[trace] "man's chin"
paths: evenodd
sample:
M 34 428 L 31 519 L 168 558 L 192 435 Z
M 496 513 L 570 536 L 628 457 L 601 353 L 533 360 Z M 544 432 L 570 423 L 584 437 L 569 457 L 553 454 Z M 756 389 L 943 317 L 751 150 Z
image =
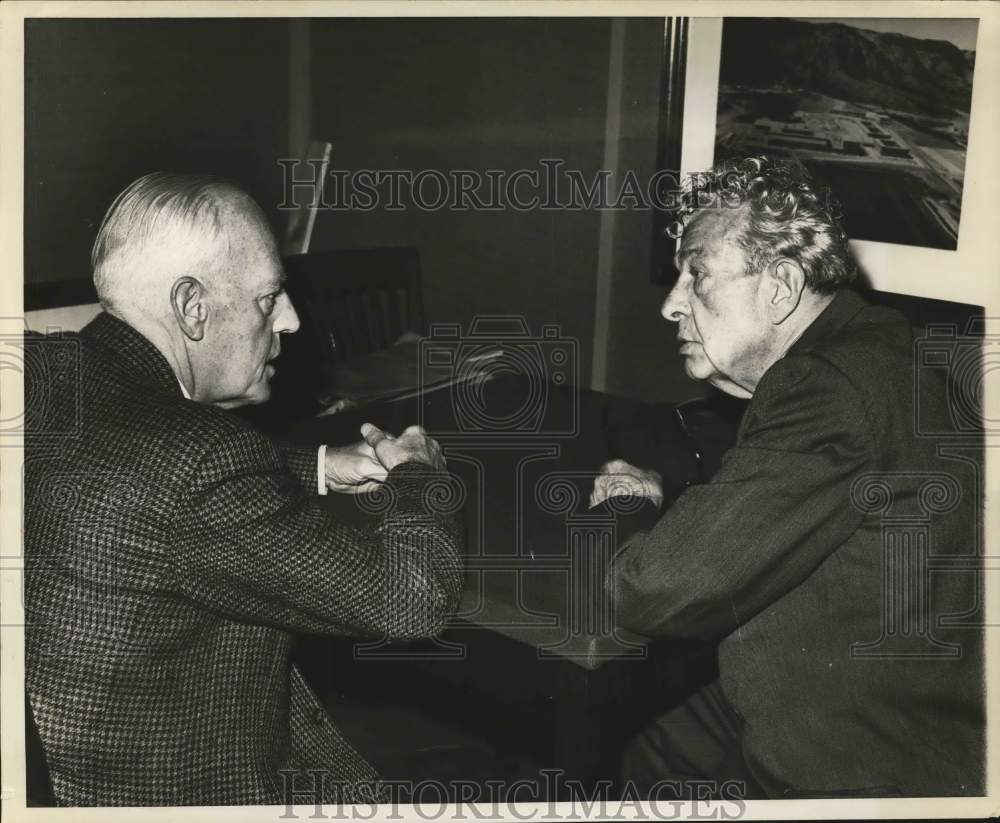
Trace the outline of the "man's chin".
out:
M 706 363 L 695 360 L 690 357 L 686 357 L 684 361 L 684 369 L 687 376 L 692 379 L 702 381 L 706 380 L 715 374 L 715 370 Z
M 265 379 L 251 387 L 246 396 L 245 405 L 251 405 L 262 404 L 268 401 L 271 396 L 271 389 L 269 380 Z
M 752 397 L 752 392 L 730 380 L 719 375 L 716 375 L 708 379 L 711 385 L 728 395 L 742 399 L 748 399 Z
M 275 366 L 267 362 L 259 378 L 249 387 L 245 393 L 246 400 L 244 405 L 252 405 L 265 403 L 270 399 L 272 391 L 270 383 L 276 372 Z
M 242 394 L 238 396 L 214 402 L 214 405 L 227 409 L 231 409 L 249 405 L 257 405 L 265 403 L 271 398 L 271 389 L 268 381 L 264 380 L 254 384 L 250 387 Z

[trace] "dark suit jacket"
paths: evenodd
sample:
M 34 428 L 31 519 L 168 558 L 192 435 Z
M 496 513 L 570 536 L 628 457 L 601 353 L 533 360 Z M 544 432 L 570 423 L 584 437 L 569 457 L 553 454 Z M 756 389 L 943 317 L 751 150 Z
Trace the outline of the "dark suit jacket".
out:
M 410 639 L 435 633 L 460 596 L 459 532 L 453 519 L 434 512 L 428 487 L 448 480 L 448 475 L 411 462 L 392 469 L 377 505 L 384 511 L 379 527 L 366 532 L 340 524 L 317 502 L 316 450 L 282 449 L 230 413 L 185 399 L 167 362 L 147 340 L 126 324 L 103 313 L 74 338 L 29 340 L 28 403 L 26 466 L 26 684 L 60 805 L 145 805 L 285 803 L 283 770 L 322 770 L 325 801 L 365 799 L 363 783 L 377 775 L 340 734 L 289 659 L 296 631 Z M 316 785 L 303 773 L 296 789 Z M 297 802 L 313 802 L 308 791 Z
M 742 421 L 737 442 L 710 483 L 687 489 L 650 530 L 637 534 L 616 558 L 613 576 L 618 623 L 641 634 L 719 638 L 720 684 L 744 722 L 743 751 L 753 773 L 771 796 L 976 794 L 984 791 L 983 619 L 980 565 L 981 441 L 975 433 L 955 438 L 917 435 L 918 411 L 921 430 L 952 430 L 942 369 L 916 372 L 911 330 L 901 314 L 869 306 L 853 292 L 841 293 L 760 382 Z

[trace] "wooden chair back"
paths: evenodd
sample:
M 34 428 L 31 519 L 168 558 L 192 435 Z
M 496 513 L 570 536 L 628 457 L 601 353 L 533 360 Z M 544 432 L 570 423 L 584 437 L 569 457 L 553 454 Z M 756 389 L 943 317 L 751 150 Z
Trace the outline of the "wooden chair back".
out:
M 387 348 L 404 332 L 425 333 L 419 253 L 415 248 L 379 248 L 324 251 L 286 257 L 284 261 L 288 278 L 285 286 L 300 318 L 300 330 L 294 334 L 282 335 L 282 349 L 273 383 L 271 401 L 265 405 L 242 407 L 237 413 L 270 434 L 278 434 L 296 420 L 313 414 L 321 407 L 337 363 Z
M 334 361 L 357 357 L 387 348 L 405 332 L 425 333 L 419 254 L 415 248 L 379 248 L 373 249 L 327 251 L 291 256 L 284 260 L 289 279 L 288 290 L 300 316 L 303 334 L 323 359 Z

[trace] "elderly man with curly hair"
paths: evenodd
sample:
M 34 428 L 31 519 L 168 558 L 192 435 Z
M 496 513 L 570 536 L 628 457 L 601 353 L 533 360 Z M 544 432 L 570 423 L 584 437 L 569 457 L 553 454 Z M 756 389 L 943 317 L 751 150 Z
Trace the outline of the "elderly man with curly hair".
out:
M 622 775 L 646 792 L 658 796 L 744 793 L 748 797 L 852 797 L 983 794 L 984 785 L 983 637 L 972 616 L 981 602 L 981 575 L 961 562 L 975 554 L 976 488 L 968 459 L 915 432 L 915 410 L 947 429 L 948 395 L 944 380 L 915 380 L 913 332 L 902 314 L 870 305 L 849 286 L 856 274 L 833 200 L 800 167 L 761 157 L 723 164 L 695 179 L 679 221 L 678 278 L 661 311 L 674 324 L 688 374 L 749 401 L 736 439 L 711 482 L 689 488 L 646 530 L 631 538 L 618 554 L 609 578 L 619 625 L 651 637 L 692 637 L 718 641 L 718 678 L 647 727 L 626 747 Z M 608 506 L 607 497 L 625 493 L 663 501 L 658 473 L 613 460 L 596 479 L 591 504 Z M 937 477 L 951 491 L 930 507 L 925 487 Z

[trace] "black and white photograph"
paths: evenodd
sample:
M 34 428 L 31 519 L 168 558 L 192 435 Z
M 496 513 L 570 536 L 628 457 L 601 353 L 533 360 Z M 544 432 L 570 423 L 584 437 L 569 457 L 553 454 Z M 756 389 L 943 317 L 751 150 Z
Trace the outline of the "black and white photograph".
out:
M 456 820 L 981 818 L 997 811 L 998 761 L 987 698 L 996 695 L 997 544 L 1000 258 L 995 186 L 1000 170 L 1000 10 L 990 2 L 789 4 L 783 18 L 752 3 L 561 5 L 178 3 L 11 3 L 0 7 L 4 280 L 0 343 L 0 654 L 3 660 L 2 801 L 10 820 L 61 819 Z
M 978 19 L 793 19 L 727 18 L 724 23 L 720 70 L 716 156 L 762 153 L 795 157 L 828 182 L 844 206 L 844 225 L 853 238 L 953 250 L 958 242 L 976 50 Z

